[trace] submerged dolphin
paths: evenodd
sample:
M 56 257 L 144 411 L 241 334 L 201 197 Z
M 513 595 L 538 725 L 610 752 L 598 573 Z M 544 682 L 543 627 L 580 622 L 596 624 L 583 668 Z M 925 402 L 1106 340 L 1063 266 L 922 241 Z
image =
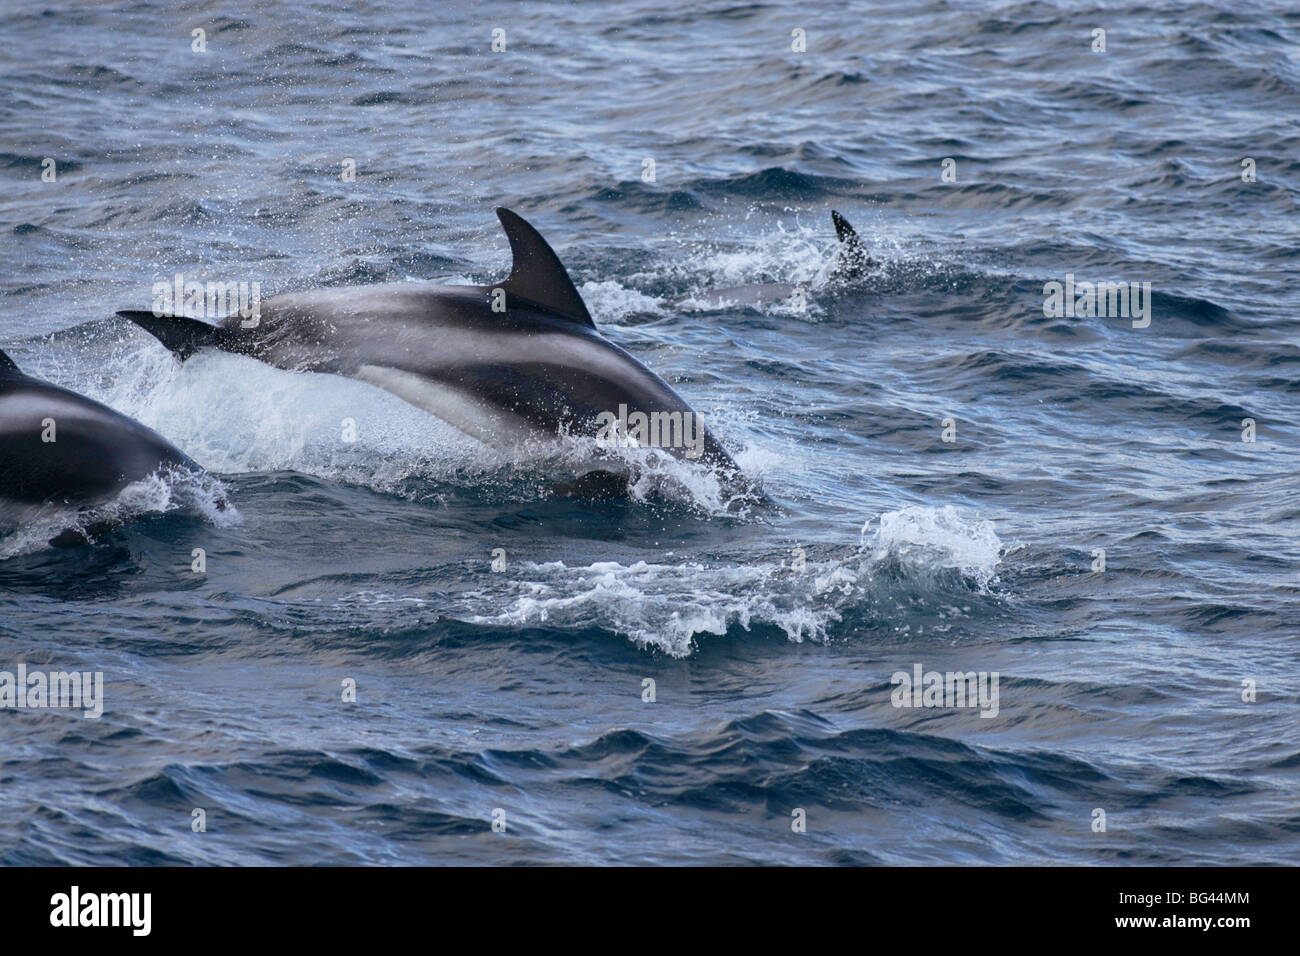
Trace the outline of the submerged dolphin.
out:
M 669 305 L 688 306 L 695 310 L 707 310 L 754 307 L 781 302 L 790 303 L 796 289 L 803 288 L 807 292 L 807 287 L 789 283 L 756 283 L 681 296 L 670 300 Z M 860 238 L 845 218 L 833 209 L 831 215 L 839 242 L 836 261 L 827 279 L 827 287 L 832 293 L 859 280 L 867 271 L 875 266 Z
M 183 360 L 206 346 L 246 355 L 284 369 L 339 374 L 375 384 L 489 444 L 504 448 L 563 434 L 607 439 L 604 447 L 637 438 L 638 412 L 661 427 L 642 431 L 637 444 L 658 446 L 678 459 L 696 461 L 717 474 L 732 500 L 749 492 L 742 472 L 688 404 L 665 382 L 628 353 L 601 336 L 562 263 L 541 235 L 519 215 L 501 207 L 496 211 L 512 247 L 513 267 L 506 281 L 489 286 L 446 286 L 429 283 L 402 283 L 322 289 L 278 295 L 262 301 L 257 316 L 230 315 L 215 326 L 188 317 L 141 311 L 118 312 L 146 329 Z M 578 485 L 586 490 L 626 488 L 625 464 L 602 452 Z M 620 433 L 623 422 L 635 425 Z
M 24 374 L 4 352 L 0 350 L 0 532 L 10 531 L 46 504 L 83 508 L 111 501 L 125 486 L 163 470 L 181 470 L 201 474 L 203 469 L 156 432 L 118 412 L 78 393 Z

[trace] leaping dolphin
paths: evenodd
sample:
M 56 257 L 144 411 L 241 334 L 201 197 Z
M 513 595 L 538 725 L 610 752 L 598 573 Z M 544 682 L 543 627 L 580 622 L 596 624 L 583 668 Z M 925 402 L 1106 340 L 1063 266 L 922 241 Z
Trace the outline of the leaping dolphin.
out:
M 675 306 L 687 305 L 696 310 L 709 310 L 742 307 L 758 307 L 779 302 L 791 302 L 795 290 L 802 287 L 792 283 L 757 283 L 710 290 L 706 292 L 676 297 L 668 303 Z M 858 234 L 839 212 L 832 210 L 831 215 L 839 243 L 834 264 L 826 280 L 827 288 L 833 293 L 853 284 L 875 265 Z
M 736 501 L 750 491 L 739 468 L 687 403 L 671 387 L 632 356 L 600 335 L 581 297 L 555 252 L 532 226 L 508 208 L 496 211 L 512 249 L 513 266 L 505 282 L 483 286 L 446 286 L 429 283 L 399 283 L 321 289 L 277 295 L 262 301 L 257 316 L 229 315 L 216 326 L 189 317 L 141 311 L 119 311 L 152 334 L 183 361 L 199 350 L 210 347 L 254 357 L 282 369 L 340 374 L 379 386 L 493 446 L 507 447 L 564 434 L 661 447 L 676 459 L 696 461 L 719 476 L 725 495 Z M 599 459 L 580 486 L 601 486 L 602 477 L 621 480 L 625 465 L 613 457 Z M 611 421 L 641 424 L 638 414 L 662 427 L 648 442 L 610 428 Z M 696 428 L 694 443 L 675 439 Z M 669 441 L 652 440 L 668 432 Z
M 178 470 L 201 474 L 201 467 L 156 432 L 105 405 L 67 389 L 24 374 L 6 353 L 0 350 L 0 532 L 11 531 L 44 506 L 59 505 L 81 509 L 108 502 L 129 484 L 164 470 Z

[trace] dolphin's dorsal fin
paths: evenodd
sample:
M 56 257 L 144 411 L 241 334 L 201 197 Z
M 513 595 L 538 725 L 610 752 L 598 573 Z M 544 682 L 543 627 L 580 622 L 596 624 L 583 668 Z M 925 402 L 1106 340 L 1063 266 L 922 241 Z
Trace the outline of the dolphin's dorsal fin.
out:
M 841 279 L 850 279 L 860 277 L 862 273 L 874 265 L 857 233 L 844 217 L 832 209 L 831 215 L 840 244 L 839 260 L 834 271 L 835 277 Z
M 515 296 L 540 306 L 574 323 L 594 329 L 595 325 L 582 299 L 558 257 L 543 237 L 527 222 L 515 213 L 503 207 L 498 207 L 497 213 L 511 245 L 513 263 L 510 275 L 502 285 L 506 293 L 508 309 L 510 297 Z
M 0 373 L 20 373 L 18 366 L 13 361 L 3 350 L 0 350 Z
M 837 234 L 838 239 L 842 242 L 860 242 L 856 232 L 848 222 L 838 211 L 832 210 L 831 215 Z

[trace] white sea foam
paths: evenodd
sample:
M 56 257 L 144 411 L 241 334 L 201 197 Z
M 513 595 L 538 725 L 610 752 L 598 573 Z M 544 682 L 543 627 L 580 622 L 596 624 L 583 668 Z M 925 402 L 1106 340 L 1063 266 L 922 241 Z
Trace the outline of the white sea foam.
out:
M 941 508 L 913 506 L 882 514 L 864 524 L 860 536 L 862 547 L 870 549 L 874 560 L 879 561 L 892 557 L 917 565 L 925 564 L 935 568 L 953 568 L 967 576 L 983 590 L 996 580 L 996 568 L 1003 551 L 1002 543 L 989 521 L 964 515 L 950 505 Z M 869 534 L 874 519 L 876 528 Z
M 921 585 L 937 571 L 957 570 L 967 587 L 986 592 L 995 580 L 1002 546 L 988 521 L 948 508 L 911 507 L 876 516 L 876 530 L 856 545 L 840 546 L 821 558 L 816 548 L 808 549 L 805 568 L 794 570 L 789 553 L 781 552 L 750 562 L 715 563 L 601 562 L 572 568 L 563 563 L 521 564 L 490 593 L 475 592 L 461 609 L 471 622 L 507 626 L 544 625 L 563 628 L 597 627 L 620 633 L 641 647 L 653 647 L 677 657 L 689 656 L 701 637 L 725 634 L 732 625 L 748 630 L 761 624 L 778 629 L 792 642 L 828 640 L 834 625 L 856 608 L 868 607 L 881 596 L 878 576 L 885 567 L 901 567 Z M 932 593 L 935 622 L 956 613 L 952 591 Z M 500 608 L 483 614 L 484 605 Z
M 160 368 L 151 355 L 121 373 L 104 400 L 161 432 L 210 471 L 227 474 L 287 470 L 364 484 L 382 489 L 408 476 L 433 474 L 470 461 L 490 468 L 499 463 L 491 449 L 433 416 L 376 387 L 338 376 L 287 372 L 246 357 L 204 351 L 179 367 L 165 354 Z
M 580 292 L 592 315 L 605 324 L 622 319 L 629 315 L 662 313 L 664 309 L 661 300 L 625 286 L 614 280 L 601 281 L 588 281 L 582 285 Z
M 92 539 L 106 525 L 113 526 L 146 514 L 159 514 L 182 510 L 195 514 L 216 525 L 225 527 L 238 523 L 240 515 L 228 498 L 224 485 L 213 476 L 179 469 L 165 469 L 126 486 L 112 499 L 85 509 L 48 505 L 34 510 L 25 517 L 20 526 L 0 539 L 0 559 L 41 550 L 47 547 L 50 541 L 64 532 L 74 532 Z
M 779 283 L 801 286 L 808 292 L 807 311 L 797 311 L 789 298 L 781 297 L 759 303 L 753 307 L 770 315 L 803 320 L 815 320 L 825 313 L 818 302 L 818 295 L 826 290 L 839 262 L 838 241 L 828 234 L 829 216 L 825 223 L 806 216 L 800 222 L 780 223 L 762 232 L 747 235 L 743 247 L 722 247 L 714 243 L 684 242 L 667 263 L 660 266 L 654 274 L 641 274 L 644 281 L 687 280 L 691 288 L 680 305 L 689 310 L 718 308 L 718 296 L 714 290 L 758 284 Z M 898 239 L 870 233 L 866 222 L 854 223 L 872 258 L 879 263 L 886 264 L 902 255 Z

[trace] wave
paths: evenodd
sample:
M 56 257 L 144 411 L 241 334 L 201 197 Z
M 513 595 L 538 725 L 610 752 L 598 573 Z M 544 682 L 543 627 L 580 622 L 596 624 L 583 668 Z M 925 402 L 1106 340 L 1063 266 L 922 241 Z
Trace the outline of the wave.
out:
M 733 629 L 775 628 L 793 642 L 834 640 L 838 623 L 845 622 L 844 634 L 856 634 L 862 621 L 876 617 L 902 627 L 888 609 L 904 602 L 920 608 L 917 626 L 944 630 L 962 613 L 961 600 L 977 593 L 992 597 L 1003 546 L 989 521 L 961 513 L 955 507 L 912 506 L 878 515 L 864 524 L 857 547 L 838 546 L 821 558 L 818 548 L 798 548 L 734 563 L 608 561 L 572 567 L 561 561 L 519 564 L 501 584 L 468 593 L 447 614 L 473 624 L 515 628 L 542 626 L 576 631 L 594 627 L 626 637 L 640 648 L 653 648 L 675 657 L 689 657 L 704 635 L 725 636 Z M 497 609 L 484 613 L 476 611 L 486 605 Z

